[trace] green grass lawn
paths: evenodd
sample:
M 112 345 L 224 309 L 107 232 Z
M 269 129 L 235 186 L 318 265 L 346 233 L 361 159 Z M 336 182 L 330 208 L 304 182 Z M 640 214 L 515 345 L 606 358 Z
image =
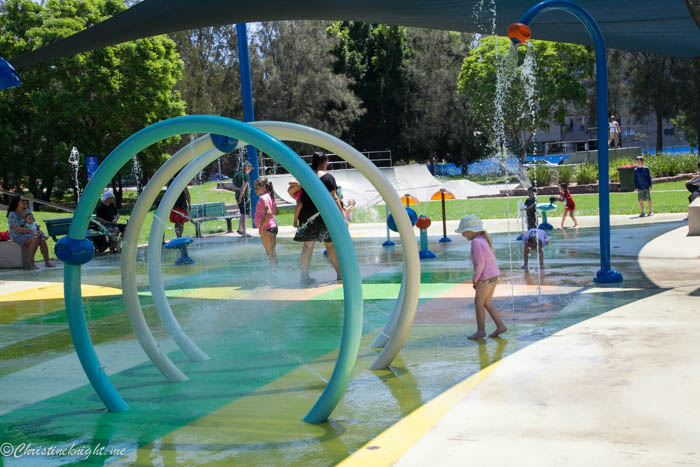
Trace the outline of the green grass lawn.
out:
M 489 198 L 469 200 L 452 200 L 446 202 L 446 216 L 448 220 L 457 220 L 466 214 L 475 214 L 484 219 L 517 217 L 517 210 L 518 200 L 525 200 L 524 196 L 511 198 Z M 653 210 L 658 213 L 686 212 L 688 204 L 686 192 L 652 192 Z M 610 214 L 639 214 L 639 206 L 636 192 L 610 194 Z M 598 194 L 586 194 L 573 196 L 577 206 L 575 215 L 598 215 Z M 383 216 L 384 210 L 383 205 L 362 210 L 358 210 L 353 217 L 354 222 L 369 222 Z M 432 219 L 437 220 L 442 218 L 440 201 L 422 203 L 413 209 L 419 214 L 425 214 Z M 549 214 L 554 217 L 560 216 L 563 212 L 563 203 L 557 203 L 559 209 Z M 548 202 L 548 196 L 541 196 L 537 199 L 541 202 Z
M 448 220 L 457 220 L 466 214 L 475 214 L 485 219 L 516 217 L 518 200 L 525 200 L 524 196 L 511 198 L 491 198 L 467 200 L 454 200 L 446 202 L 446 215 Z M 687 192 L 661 192 L 657 190 L 672 190 L 685 189 L 684 182 L 670 182 L 656 185 L 652 195 L 654 211 L 658 213 L 687 212 Z M 236 203 L 234 193 L 223 191 L 211 191 L 217 182 L 210 182 L 198 187 L 190 187 L 192 203 L 215 202 L 222 201 L 228 204 Z M 639 208 L 636 192 L 610 194 L 610 214 L 639 214 Z M 573 196 L 577 206 L 576 215 L 598 215 L 598 194 L 586 194 Z M 354 222 L 382 222 L 384 215 L 384 205 L 380 205 L 356 210 L 353 217 Z M 413 208 L 419 214 L 425 214 L 435 221 L 441 219 L 441 203 L 436 201 L 423 203 Z M 208 221 L 202 224 L 202 235 L 226 231 L 226 221 Z M 57 218 L 70 217 L 69 213 L 36 212 L 35 216 L 42 230 L 46 231 L 44 220 Z M 290 207 L 282 210 L 276 218 L 279 225 L 286 226 L 292 225 L 293 211 Z M 140 244 L 147 244 L 152 222 L 152 212 L 146 218 L 138 240 Z M 166 241 L 175 237 L 172 223 L 168 223 L 165 232 Z M 193 224 L 189 223 L 185 225 L 184 235 L 195 237 L 195 230 Z M 136 192 L 125 192 L 127 199 L 125 205 L 132 206 L 136 196 Z M 0 215 L 0 232 L 8 229 L 6 216 Z M 563 203 L 557 203 L 559 209 L 551 213 L 554 218 L 563 214 Z M 121 222 L 128 220 L 129 207 L 122 211 Z M 54 241 L 48 238 L 49 247 L 53 258 Z M 548 196 L 539 196 L 539 202 L 547 202 Z M 234 231 L 238 226 L 238 220 L 233 220 Z M 248 229 L 252 228 L 248 219 Z
M 680 190 L 687 191 L 685 184 L 687 180 L 683 180 L 685 181 L 669 182 L 661 183 L 653 185 L 653 190 L 659 191 L 662 190 Z

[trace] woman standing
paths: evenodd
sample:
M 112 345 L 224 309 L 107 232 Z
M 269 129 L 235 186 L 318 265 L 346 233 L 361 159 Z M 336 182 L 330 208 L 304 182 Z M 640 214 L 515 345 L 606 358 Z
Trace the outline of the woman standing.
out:
M 55 267 L 49 260 L 49 256 L 48 247 L 45 240 L 41 235 L 41 231 L 36 231 L 25 227 L 25 219 L 27 211 L 19 196 L 16 196 L 11 199 L 7 212 L 9 232 L 11 240 L 18 244 L 22 247 L 23 258 L 27 258 L 26 269 L 39 269 L 36 265 L 34 259 L 37 250 L 39 247 L 47 267 Z
M 294 241 L 303 242 L 301 257 L 301 286 L 308 287 L 313 285 L 317 282 L 309 277 L 309 267 L 315 242 L 319 241 L 324 243 L 330 260 L 336 272 L 337 280 L 342 280 L 336 252 L 327 228 L 318 210 L 304 189 L 300 199 L 302 206 L 298 216 L 299 226 L 294 237 Z M 336 192 L 337 185 L 334 177 L 326 172 L 328 161 L 328 156 L 320 152 L 314 152 L 311 167 L 328 190 L 341 213 L 343 212 L 341 205 Z

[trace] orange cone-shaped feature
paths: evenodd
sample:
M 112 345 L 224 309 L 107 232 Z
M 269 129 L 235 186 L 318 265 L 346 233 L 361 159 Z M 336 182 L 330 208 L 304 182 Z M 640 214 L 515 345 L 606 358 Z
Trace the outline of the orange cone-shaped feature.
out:
M 522 23 L 514 23 L 509 26 L 507 31 L 507 35 L 512 41 L 525 44 L 531 37 L 531 32 L 530 28 L 526 25 Z
M 455 195 L 445 189 L 440 189 L 440 190 L 433 194 L 431 198 L 432 201 L 442 200 L 442 195 L 444 192 L 444 199 L 447 200 L 452 200 L 456 199 Z
M 404 194 L 401 199 L 404 205 L 405 206 L 416 205 L 420 204 L 420 202 L 416 197 L 409 194 Z

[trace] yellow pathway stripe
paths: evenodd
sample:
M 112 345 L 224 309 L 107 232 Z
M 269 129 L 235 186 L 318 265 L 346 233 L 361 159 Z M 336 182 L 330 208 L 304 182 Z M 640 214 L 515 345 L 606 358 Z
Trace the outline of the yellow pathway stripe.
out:
M 346 467 L 355 466 L 389 466 L 398 461 L 401 456 L 417 442 L 451 410 L 490 374 L 501 361 L 497 361 L 479 372 L 462 381 L 417 409 L 399 421 L 337 465 Z
M 47 314 L 64 308 L 63 284 L 58 283 L 35 288 L 0 295 L 0 324 L 7 324 Z M 121 295 L 121 290 L 116 288 L 91 285 L 81 285 L 82 294 L 84 298 Z
M 56 283 L 54 284 L 0 295 L 0 302 L 9 302 L 30 301 L 56 299 L 64 299 L 64 287 L 63 283 Z M 83 284 L 81 287 L 82 297 L 94 297 L 120 295 L 122 293 L 121 289 L 110 287 Z

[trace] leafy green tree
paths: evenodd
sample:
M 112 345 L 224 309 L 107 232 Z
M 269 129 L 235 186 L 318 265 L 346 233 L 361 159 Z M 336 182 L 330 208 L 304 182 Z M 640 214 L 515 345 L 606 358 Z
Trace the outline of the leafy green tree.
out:
M 535 104 L 535 119 L 531 115 L 523 79 L 513 79 L 503 105 L 503 120 L 505 136 L 515 151 L 523 158 L 537 128 L 547 129 L 550 122 L 562 123 L 571 109 L 585 106 L 587 86 L 592 78 L 594 63 L 594 57 L 591 49 L 583 46 L 542 41 L 532 41 L 536 60 L 534 94 Z M 493 143 L 496 139 L 496 112 L 495 101 L 499 71 L 510 47 L 510 40 L 493 36 L 482 39 L 479 46 L 471 50 L 464 60 L 459 78 L 458 88 L 470 101 L 472 110 L 478 121 L 485 123 L 485 127 L 490 129 L 488 136 Z M 520 52 L 517 62 L 520 71 L 524 60 L 524 54 Z M 516 74 L 513 69 L 505 67 L 504 73 Z
M 361 100 L 366 112 L 353 126 L 348 136 L 350 141 L 358 148 L 367 150 L 392 149 L 395 159 L 405 158 L 403 152 L 399 144 L 408 104 L 408 84 L 406 78 L 406 61 L 410 56 L 410 50 L 407 43 L 406 31 L 404 27 L 346 21 L 334 23 L 327 32 L 339 40 L 330 50 L 335 58 L 334 71 L 346 75 L 354 81 L 351 88 Z
M 242 115 L 242 104 L 240 86 L 240 75 L 235 24 L 180 32 L 170 35 L 177 45 L 177 50 L 184 63 L 182 78 L 176 86 L 187 104 L 188 113 L 218 115 L 240 119 Z
M 50 199 L 54 188 L 63 179 L 70 178 L 68 159 L 71 147 L 76 146 L 82 154 L 96 154 L 101 160 L 131 134 L 155 122 L 184 113 L 184 104 L 174 87 L 182 72 L 182 63 L 179 59 L 173 41 L 163 36 L 156 36 L 21 69 L 22 86 L 0 94 L 0 106 L 3 110 L 0 124 L 1 160 L 10 162 L 10 166 L 2 176 L 6 183 L 24 183 L 36 197 Z M 28 0 L 9 0 L 5 2 L 6 14 L 0 15 L 0 55 L 9 58 L 58 40 L 111 17 L 124 9 L 122 0 L 48 0 L 44 7 Z M 167 157 L 167 149 L 178 139 L 174 138 L 153 145 L 138 155 L 145 177 L 149 176 Z M 116 200 L 121 201 L 121 174 L 112 181 L 118 187 Z M 36 183 L 42 181 L 41 189 Z
M 678 66 L 678 93 L 680 96 L 676 117 L 671 119 L 672 123 L 691 144 L 691 152 L 693 146 L 700 143 L 700 58 L 693 58 L 679 61 Z
M 412 54 L 407 63 L 407 78 L 409 85 L 409 108 L 402 133 L 402 146 L 411 159 L 422 162 L 434 158 L 461 164 L 463 171 L 466 175 L 467 164 L 486 156 L 486 139 L 482 136 L 486 130 L 475 117 L 466 96 L 457 92 L 457 80 L 464 57 L 468 54 L 469 46 L 473 38 L 471 34 L 422 29 L 408 28 L 407 33 Z
M 663 120 L 674 117 L 680 96 L 678 90 L 680 83 L 677 74 L 679 66 L 679 59 L 655 54 L 640 52 L 632 53 L 628 71 L 631 92 L 630 110 L 635 117 L 641 120 L 646 118 L 650 111 L 654 113 L 656 120 L 656 151 L 660 153 L 663 148 Z
M 345 75 L 333 72 L 333 57 L 328 52 L 337 40 L 324 34 L 330 23 L 317 21 L 262 22 L 254 35 L 254 51 L 251 55 L 251 63 L 256 119 L 289 121 L 306 125 L 340 136 L 347 133 L 364 112 L 361 108 L 361 102 L 350 89 L 354 82 Z

